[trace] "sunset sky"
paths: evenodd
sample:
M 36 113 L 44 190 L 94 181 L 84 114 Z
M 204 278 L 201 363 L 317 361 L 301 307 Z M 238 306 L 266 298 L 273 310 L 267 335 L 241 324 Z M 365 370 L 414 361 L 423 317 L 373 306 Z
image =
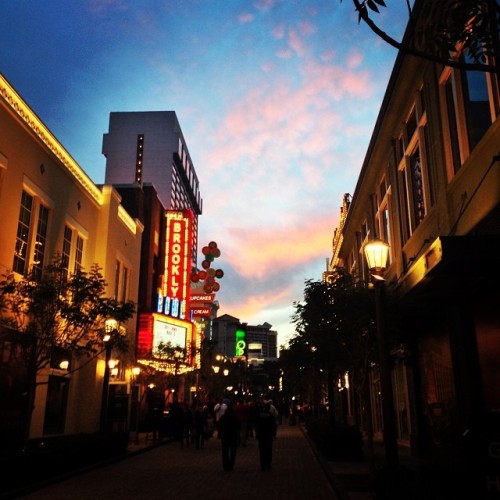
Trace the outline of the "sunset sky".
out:
M 49 0 L 45 1 L 19 0 L 4 2 L 0 19 L 0 70 L 96 184 L 104 181 L 105 160 L 101 153 L 103 134 L 107 132 L 110 111 L 176 111 L 199 179 L 204 208 L 200 221 L 199 249 L 216 240 L 222 255 L 214 264 L 225 272 L 218 295 L 220 314 L 229 314 L 255 326 L 268 321 L 278 332 L 279 345 L 286 343 L 295 330 L 290 320 L 294 302 L 302 300 L 305 280 L 319 280 L 331 255 L 331 242 L 344 192 L 352 195 L 397 52 L 358 22 L 351 0 Z M 376 18 L 389 33 L 400 36 L 408 19 L 404 0 L 385 0 L 388 7 Z

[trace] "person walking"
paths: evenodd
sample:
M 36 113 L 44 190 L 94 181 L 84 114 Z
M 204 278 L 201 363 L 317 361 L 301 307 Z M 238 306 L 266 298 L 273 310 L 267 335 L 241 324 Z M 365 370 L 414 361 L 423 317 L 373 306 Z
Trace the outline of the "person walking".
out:
M 255 426 L 256 436 L 258 443 L 260 465 L 262 471 L 266 471 L 272 469 L 272 455 L 273 441 L 276 436 L 276 419 L 271 409 L 271 403 L 268 401 L 263 401 L 258 403 L 255 414 Z
M 188 448 L 192 442 L 194 444 L 194 416 L 193 411 L 186 400 L 183 405 L 183 411 L 182 409 L 183 419 L 183 431 L 182 436 L 181 447 L 183 447 L 184 439 Z
M 196 449 L 203 448 L 204 446 L 206 435 L 206 428 L 208 416 L 208 411 L 206 406 L 201 401 L 197 401 L 195 406 L 194 417 L 195 439 L 195 445 Z
M 229 399 L 224 399 L 221 406 L 225 406 L 223 413 L 217 421 L 218 436 L 221 440 L 222 460 L 223 469 L 226 471 L 231 471 L 234 469 L 239 436 L 238 431 L 238 422 L 235 416 L 233 407 Z
M 249 416 L 250 408 L 247 402 L 243 398 L 239 398 L 234 407 L 235 416 L 238 421 L 239 427 L 239 444 L 244 447 L 246 446 L 247 436 L 247 424 Z

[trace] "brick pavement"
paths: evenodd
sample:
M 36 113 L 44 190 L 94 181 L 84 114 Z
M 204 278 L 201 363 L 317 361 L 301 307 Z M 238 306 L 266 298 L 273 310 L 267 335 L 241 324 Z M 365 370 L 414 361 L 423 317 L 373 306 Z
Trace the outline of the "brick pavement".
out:
M 74 500 L 97 499 L 102 500 L 146 498 L 150 500 L 172 498 L 213 500 L 268 500 L 288 499 L 342 500 L 342 494 L 336 491 L 330 475 L 316 455 L 307 438 L 299 426 L 281 425 L 278 430 L 278 436 L 274 443 L 272 471 L 260 471 L 257 443 L 253 439 L 238 449 L 235 469 L 229 473 L 222 470 L 220 441 L 214 437 L 207 441 L 203 449 L 197 449 L 193 446 L 180 448 L 180 442 L 169 442 L 140 453 L 132 453 L 125 459 L 105 465 L 18 497 L 28 499 Z

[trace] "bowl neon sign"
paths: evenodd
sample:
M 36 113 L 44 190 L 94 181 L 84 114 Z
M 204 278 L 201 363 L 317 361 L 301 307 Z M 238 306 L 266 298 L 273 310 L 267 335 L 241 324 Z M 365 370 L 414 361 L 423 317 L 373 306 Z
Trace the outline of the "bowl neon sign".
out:
M 245 331 L 241 329 L 237 329 L 235 333 L 235 356 L 243 356 L 245 355 L 246 345 L 246 333 Z

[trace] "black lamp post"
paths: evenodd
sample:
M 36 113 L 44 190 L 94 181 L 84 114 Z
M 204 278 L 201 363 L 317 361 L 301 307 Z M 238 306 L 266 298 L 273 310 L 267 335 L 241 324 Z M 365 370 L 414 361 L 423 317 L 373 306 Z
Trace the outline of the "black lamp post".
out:
M 386 334 L 384 309 L 385 281 L 382 275 L 386 268 L 390 247 L 387 243 L 380 240 L 374 240 L 364 245 L 364 251 L 375 288 L 376 322 L 376 328 L 380 367 L 380 377 L 383 420 L 383 436 L 385 451 L 385 465 L 388 470 L 396 470 L 398 466 L 398 453 L 396 421 L 391 375 L 390 358 Z
M 115 338 L 119 334 L 123 335 L 126 332 L 118 326 L 118 321 L 114 319 L 107 319 L 105 322 L 105 334 L 103 339 L 105 350 L 105 364 L 103 380 L 103 386 L 101 406 L 100 429 L 101 432 L 106 432 L 109 430 L 108 421 L 109 393 L 110 365 L 111 355 Z

